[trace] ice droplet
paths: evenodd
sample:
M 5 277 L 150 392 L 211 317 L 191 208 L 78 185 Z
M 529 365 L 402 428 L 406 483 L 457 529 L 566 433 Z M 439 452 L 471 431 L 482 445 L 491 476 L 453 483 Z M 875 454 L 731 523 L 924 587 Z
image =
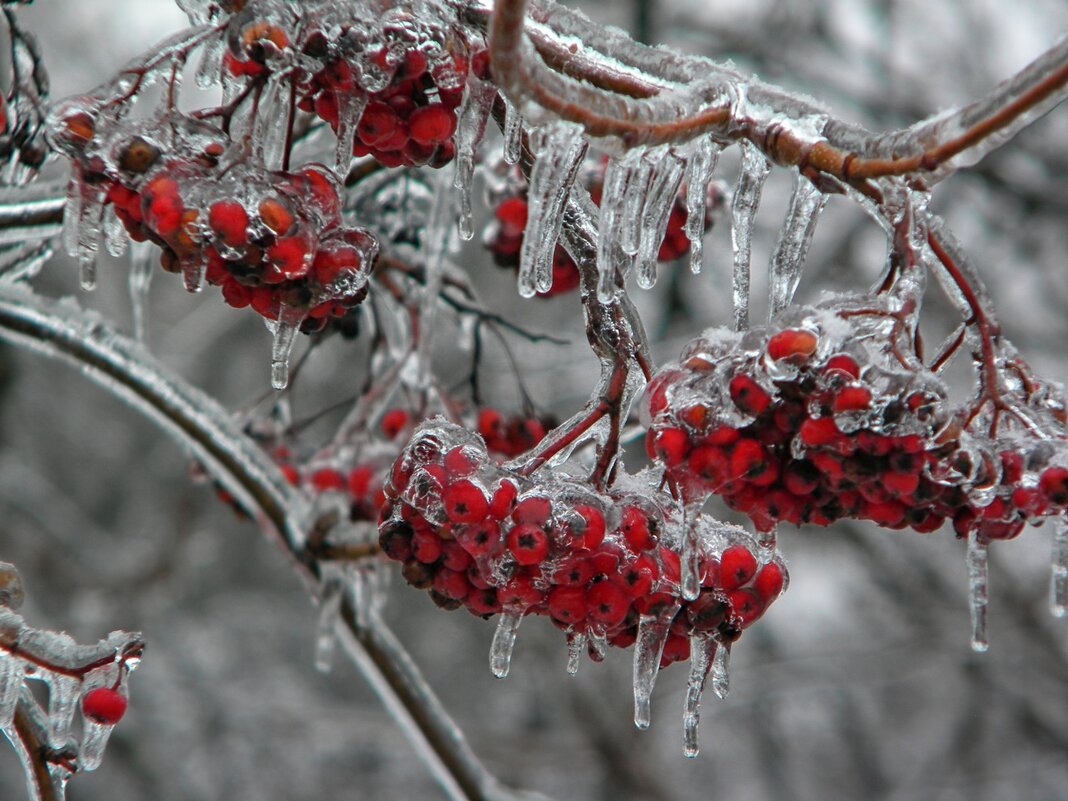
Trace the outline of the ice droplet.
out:
M 988 590 L 988 542 L 986 536 L 977 530 L 969 532 L 966 558 L 969 586 L 970 615 L 971 625 L 971 646 L 974 651 L 981 653 L 988 649 L 987 620 Z
M 769 321 L 791 303 L 799 283 L 803 268 L 820 213 L 825 205 L 826 197 L 816 186 L 803 175 L 798 172 L 790 203 L 769 267 Z
M 518 163 L 521 155 L 522 135 L 523 128 L 521 115 L 510 101 L 505 100 L 504 151 L 504 161 L 511 166 Z
M 684 737 L 684 755 L 689 758 L 695 758 L 699 752 L 699 743 L 698 736 L 700 713 L 700 704 L 707 677 L 719 648 L 714 638 L 705 634 L 696 634 L 690 637 L 690 671 L 688 681 L 683 721 Z
M 659 672 L 661 659 L 672 621 L 679 608 L 677 604 L 668 607 L 656 615 L 642 614 L 639 619 L 633 662 L 634 722 L 639 729 L 648 728 L 651 722 L 651 695 Z
M 562 224 L 564 207 L 588 146 L 582 127 L 571 123 L 557 123 L 546 129 L 540 129 L 537 133 L 541 145 L 529 179 L 527 223 L 522 246 L 518 279 L 519 294 L 523 297 L 531 297 L 539 291 L 549 291 L 552 283 L 552 259 Z
M 768 160 L 754 144 L 743 140 L 741 144 L 742 162 L 741 170 L 732 201 L 732 222 L 731 233 L 733 253 L 733 267 L 732 288 L 735 331 L 745 331 L 749 325 L 749 304 L 751 245 L 753 221 L 770 168 Z
M 315 649 L 315 666 L 318 671 L 325 674 L 331 671 L 337 644 L 337 638 L 336 629 L 339 617 L 343 595 L 341 588 L 337 583 L 332 583 L 328 588 L 321 602 L 317 624 L 317 629 Z
M 773 523 L 770 529 L 766 531 L 757 531 L 757 541 L 761 548 L 775 550 L 777 542 L 777 524 Z
M 489 658 L 491 671 L 496 678 L 504 678 L 508 675 L 518 629 L 522 619 L 522 615 L 510 613 L 503 613 L 500 617 L 492 640 Z
M 460 190 L 460 207 L 458 219 L 458 229 L 461 238 L 466 241 L 472 240 L 474 233 L 472 218 L 472 184 L 477 146 L 483 137 L 488 118 L 497 94 L 494 86 L 471 76 L 468 81 L 457 125 L 455 137 L 456 154 L 454 186 Z
M 731 643 L 720 643 L 714 653 L 711 670 L 713 691 L 719 699 L 724 699 L 728 696 L 730 685 L 729 670 Z
M 660 162 L 651 182 L 641 216 L 641 236 L 637 259 L 636 278 L 639 288 L 648 289 L 655 285 L 658 253 L 666 233 L 668 222 L 686 167 L 686 162 L 672 150 L 668 150 Z
M 1068 521 L 1062 515 L 1051 520 L 1053 528 L 1052 553 L 1051 563 L 1050 606 L 1052 614 L 1057 617 L 1064 617 L 1068 612 Z
M 0 650 L 0 729 L 6 728 L 12 719 L 23 684 L 24 672 L 21 661 Z
M 154 273 L 153 264 L 155 249 L 151 242 L 135 242 L 131 248 L 131 266 L 128 281 L 132 311 L 134 337 L 143 344 L 146 340 L 146 315 L 150 285 Z
M 567 634 L 568 657 L 567 668 L 568 674 L 573 676 L 577 674 L 583 652 L 587 649 L 587 637 L 584 632 L 572 631 Z
M 718 161 L 720 147 L 707 136 L 698 139 L 693 145 L 688 159 L 686 177 L 686 194 L 687 216 L 684 231 L 690 243 L 690 267 L 693 274 L 700 273 L 703 260 L 703 246 L 705 231 L 705 219 L 707 211 L 708 186 Z
M 203 288 L 206 266 L 206 256 L 197 253 L 193 253 L 180 258 L 180 266 L 185 288 L 190 293 L 199 293 Z

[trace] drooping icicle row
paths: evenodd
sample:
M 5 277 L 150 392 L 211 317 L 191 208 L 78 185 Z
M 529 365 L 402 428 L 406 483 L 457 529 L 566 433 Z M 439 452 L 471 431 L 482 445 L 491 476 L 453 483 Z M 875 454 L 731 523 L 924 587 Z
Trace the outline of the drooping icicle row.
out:
M 621 157 L 609 159 L 605 173 L 598 227 L 599 233 L 597 259 L 598 278 L 597 295 L 600 303 L 610 303 L 615 299 L 618 289 L 616 277 L 624 281 L 631 260 L 621 246 L 622 238 L 621 229 L 625 222 L 625 206 L 628 187 L 639 171 L 643 155 L 641 151 L 633 150 Z
M 636 278 L 639 288 L 648 289 L 655 285 L 658 252 L 666 232 L 669 218 L 686 169 L 686 162 L 670 148 L 658 163 L 650 185 L 641 214 L 640 243 L 637 257 Z
M 651 697 L 660 668 L 661 659 L 668 636 L 671 623 L 680 606 L 676 604 L 670 606 L 656 614 L 642 614 L 639 619 L 637 637 L 634 647 L 633 669 L 634 720 L 636 726 L 640 729 L 648 728 L 651 722 Z
M 799 283 L 804 264 L 820 214 L 825 204 L 826 196 L 802 174 L 798 173 L 790 204 L 769 265 L 769 320 L 791 303 Z
M 770 164 L 758 147 L 744 140 L 740 145 L 742 156 L 741 172 L 733 196 L 731 213 L 732 217 L 731 232 L 733 255 L 733 269 L 732 286 L 734 329 L 740 331 L 746 330 L 749 325 L 749 303 L 752 226 L 763 188 L 770 171 Z
M 684 738 L 684 755 L 690 758 L 696 757 L 699 752 L 698 730 L 699 726 L 700 704 L 704 688 L 716 654 L 720 648 L 714 638 L 706 634 L 697 634 L 690 637 L 690 669 L 683 720 Z
M 568 123 L 559 123 L 546 130 L 539 131 L 537 136 L 541 145 L 531 174 L 528 195 L 527 223 L 521 251 L 518 278 L 518 288 L 520 296 L 529 297 L 551 289 L 553 254 L 562 224 L 564 207 L 588 146 L 581 126 Z
M 988 540 L 978 529 L 969 533 L 966 558 L 969 586 L 970 617 L 971 623 L 971 648 L 977 652 L 984 652 L 988 649 L 987 618 L 988 592 Z
M 686 175 L 686 195 L 687 215 L 684 231 L 690 243 L 690 266 L 692 274 L 698 274 L 702 268 L 706 210 L 708 195 L 708 186 L 718 161 L 720 147 L 709 137 L 701 137 L 693 145 L 688 159 Z
M 506 613 L 500 615 L 491 645 L 489 658 L 490 670 L 496 678 L 504 678 L 508 675 L 519 626 L 523 618 L 520 614 Z
M 1057 617 L 1064 617 L 1068 612 L 1068 521 L 1064 517 L 1058 516 L 1051 521 L 1053 532 L 1051 567 L 1050 604 L 1052 614 Z

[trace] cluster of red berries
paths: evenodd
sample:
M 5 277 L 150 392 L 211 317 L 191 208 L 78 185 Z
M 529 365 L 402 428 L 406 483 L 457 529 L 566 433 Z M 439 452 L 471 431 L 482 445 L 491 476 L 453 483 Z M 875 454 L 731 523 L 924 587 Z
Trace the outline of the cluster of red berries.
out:
M 556 424 L 551 418 L 541 418 L 524 415 L 513 415 L 507 418 L 499 411 L 491 407 L 483 407 L 478 411 L 477 422 L 477 431 L 483 440 L 490 454 L 505 459 L 514 458 L 528 451 L 539 443 Z
M 480 437 L 464 428 L 433 419 L 420 426 L 390 472 L 379 532 L 382 552 L 403 564 L 402 574 L 411 585 L 428 590 L 436 604 L 447 609 L 465 608 L 483 618 L 499 613 L 547 615 L 557 627 L 626 648 L 634 643 L 642 615 L 666 617 L 672 622 L 662 658 L 663 665 L 689 657 L 689 635 L 706 634 L 724 643 L 731 643 L 779 596 L 787 579 L 783 562 L 736 527 L 708 528 L 699 541 L 701 593 L 689 602 L 680 597 L 679 515 L 674 507 L 662 508 L 647 495 L 624 493 L 607 496 L 571 480 L 533 481 L 496 466 Z
M 666 367 L 650 383 L 642 403 L 649 456 L 664 466 L 668 480 L 688 503 L 715 492 L 765 532 L 781 521 L 826 525 L 842 518 L 867 519 L 885 527 L 932 532 L 949 519 L 962 537 L 974 530 L 991 540 L 1016 537 L 1026 521 L 1068 507 L 1068 467 L 1055 465 L 1052 450 L 1042 462 L 1037 453 L 979 447 L 950 409 L 944 387 L 930 371 L 906 365 L 887 349 L 875 352 L 858 323 L 827 310 L 799 309 L 768 331 L 757 329 L 745 335 L 713 330 L 688 345 L 679 364 Z
M 444 166 L 455 157 L 454 132 L 469 72 L 485 78 L 489 63 L 486 48 L 472 46 L 459 26 L 442 19 L 396 5 L 375 19 L 343 18 L 335 9 L 321 8 L 317 25 L 314 12 L 305 12 L 299 26 L 286 9 L 259 3 L 247 7 L 230 21 L 224 69 L 232 75 L 257 76 L 270 69 L 273 60 L 299 64 L 295 77 L 299 108 L 328 122 L 337 134 L 345 127 L 353 128 L 353 155 L 371 155 L 387 166 Z
M 70 102 L 53 118 L 52 139 L 72 158 L 83 186 L 94 187 L 102 203 L 110 205 L 133 241 L 152 241 L 163 249 L 161 263 L 165 270 L 183 273 L 190 288 L 198 288 L 202 277 L 220 288 L 226 302 L 237 309 L 249 306 L 265 318 L 300 322 L 306 334 L 321 329 L 331 317 L 343 317 L 366 296 L 368 275 L 377 255 L 378 244 L 368 231 L 343 225 L 339 187 L 331 172 L 314 164 L 292 172 L 272 172 L 243 160 L 226 165 L 227 139 L 221 131 L 187 118 L 168 117 L 154 124 L 103 123 L 91 100 Z
M 526 187 L 520 176 L 512 176 L 505 182 L 506 186 L 496 192 L 493 223 L 485 230 L 484 245 L 490 251 L 495 264 L 503 268 L 517 270 L 527 221 L 528 207 Z M 669 216 L 665 236 L 660 245 L 657 257 L 660 262 L 673 262 L 689 253 L 690 244 L 685 229 L 687 218 L 685 187 L 676 198 Z M 563 248 L 557 243 L 553 255 L 551 289 L 538 295 L 548 297 L 572 291 L 580 285 L 579 269 Z M 710 196 L 706 206 L 704 231 L 708 231 L 713 224 L 715 213 L 724 204 L 725 196 L 716 184 L 710 184 Z M 594 202 L 600 202 L 604 173 L 603 165 L 600 169 L 587 171 L 585 182 Z

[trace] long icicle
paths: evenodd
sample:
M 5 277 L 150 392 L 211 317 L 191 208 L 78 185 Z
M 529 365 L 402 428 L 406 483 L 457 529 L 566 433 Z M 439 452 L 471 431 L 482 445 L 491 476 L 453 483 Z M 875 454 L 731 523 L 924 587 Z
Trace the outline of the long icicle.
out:
M 703 246 L 705 231 L 705 219 L 707 212 L 708 186 L 718 161 L 720 147 L 708 136 L 699 138 L 693 145 L 687 166 L 686 180 L 686 192 L 687 216 L 684 228 L 685 233 L 690 243 L 690 267 L 693 274 L 701 273 L 703 258 Z
M 790 204 L 769 265 L 769 321 L 791 303 L 799 283 L 805 261 L 820 214 L 825 204 L 826 196 L 802 174 L 798 173 Z
M 665 235 L 669 218 L 685 172 L 686 162 L 670 149 L 660 161 L 652 178 L 641 216 L 640 237 L 636 268 L 636 279 L 639 287 L 647 289 L 655 285 L 658 252 Z
M 690 637 L 690 669 L 683 721 L 684 733 L 684 755 L 692 759 L 699 754 L 699 734 L 700 704 L 706 681 L 719 646 L 713 637 L 707 634 L 696 634 Z
M 987 618 L 988 592 L 988 542 L 985 536 L 977 530 L 969 532 L 966 558 L 969 583 L 970 615 L 971 623 L 971 646 L 974 651 L 981 653 L 988 649 Z
M 732 290 L 735 331 L 745 331 L 749 325 L 750 268 L 752 229 L 754 217 L 759 204 L 762 191 L 770 170 L 769 162 L 756 146 L 744 140 L 740 145 L 742 153 L 742 166 L 732 203 L 732 222 L 731 233 L 733 253 L 733 267 Z

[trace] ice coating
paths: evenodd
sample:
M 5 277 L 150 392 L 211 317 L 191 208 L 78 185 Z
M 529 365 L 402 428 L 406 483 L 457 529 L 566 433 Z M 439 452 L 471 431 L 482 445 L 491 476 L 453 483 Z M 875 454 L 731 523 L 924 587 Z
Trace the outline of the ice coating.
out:
M 700 635 L 727 646 L 760 617 L 785 588 L 788 576 L 782 558 L 770 548 L 763 548 L 741 528 L 702 518 L 685 521 L 681 510 L 669 496 L 651 493 L 645 480 L 634 476 L 601 494 L 582 482 L 562 478 L 530 479 L 511 472 L 491 460 L 482 439 L 465 428 L 438 418 L 421 423 L 391 470 L 379 533 L 379 546 L 388 557 L 403 563 L 402 574 L 411 585 L 429 590 L 432 599 L 446 610 L 463 608 L 480 617 L 500 616 L 490 652 L 491 670 L 500 677 L 509 671 L 519 623 L 527 614 L 546 615 L 567 634 L 569 671 L 575 671 L 582 649 L 598 661 L 607 646 L 626 647 L 634 643 L 635 722 L 641 727 L 648 726 L 652 691 L 660 668 L 690 656 L 690 638 Z M 698 586 L 690 599 L 683 594 L 680 555 L 688 538 L 694 551 Z

